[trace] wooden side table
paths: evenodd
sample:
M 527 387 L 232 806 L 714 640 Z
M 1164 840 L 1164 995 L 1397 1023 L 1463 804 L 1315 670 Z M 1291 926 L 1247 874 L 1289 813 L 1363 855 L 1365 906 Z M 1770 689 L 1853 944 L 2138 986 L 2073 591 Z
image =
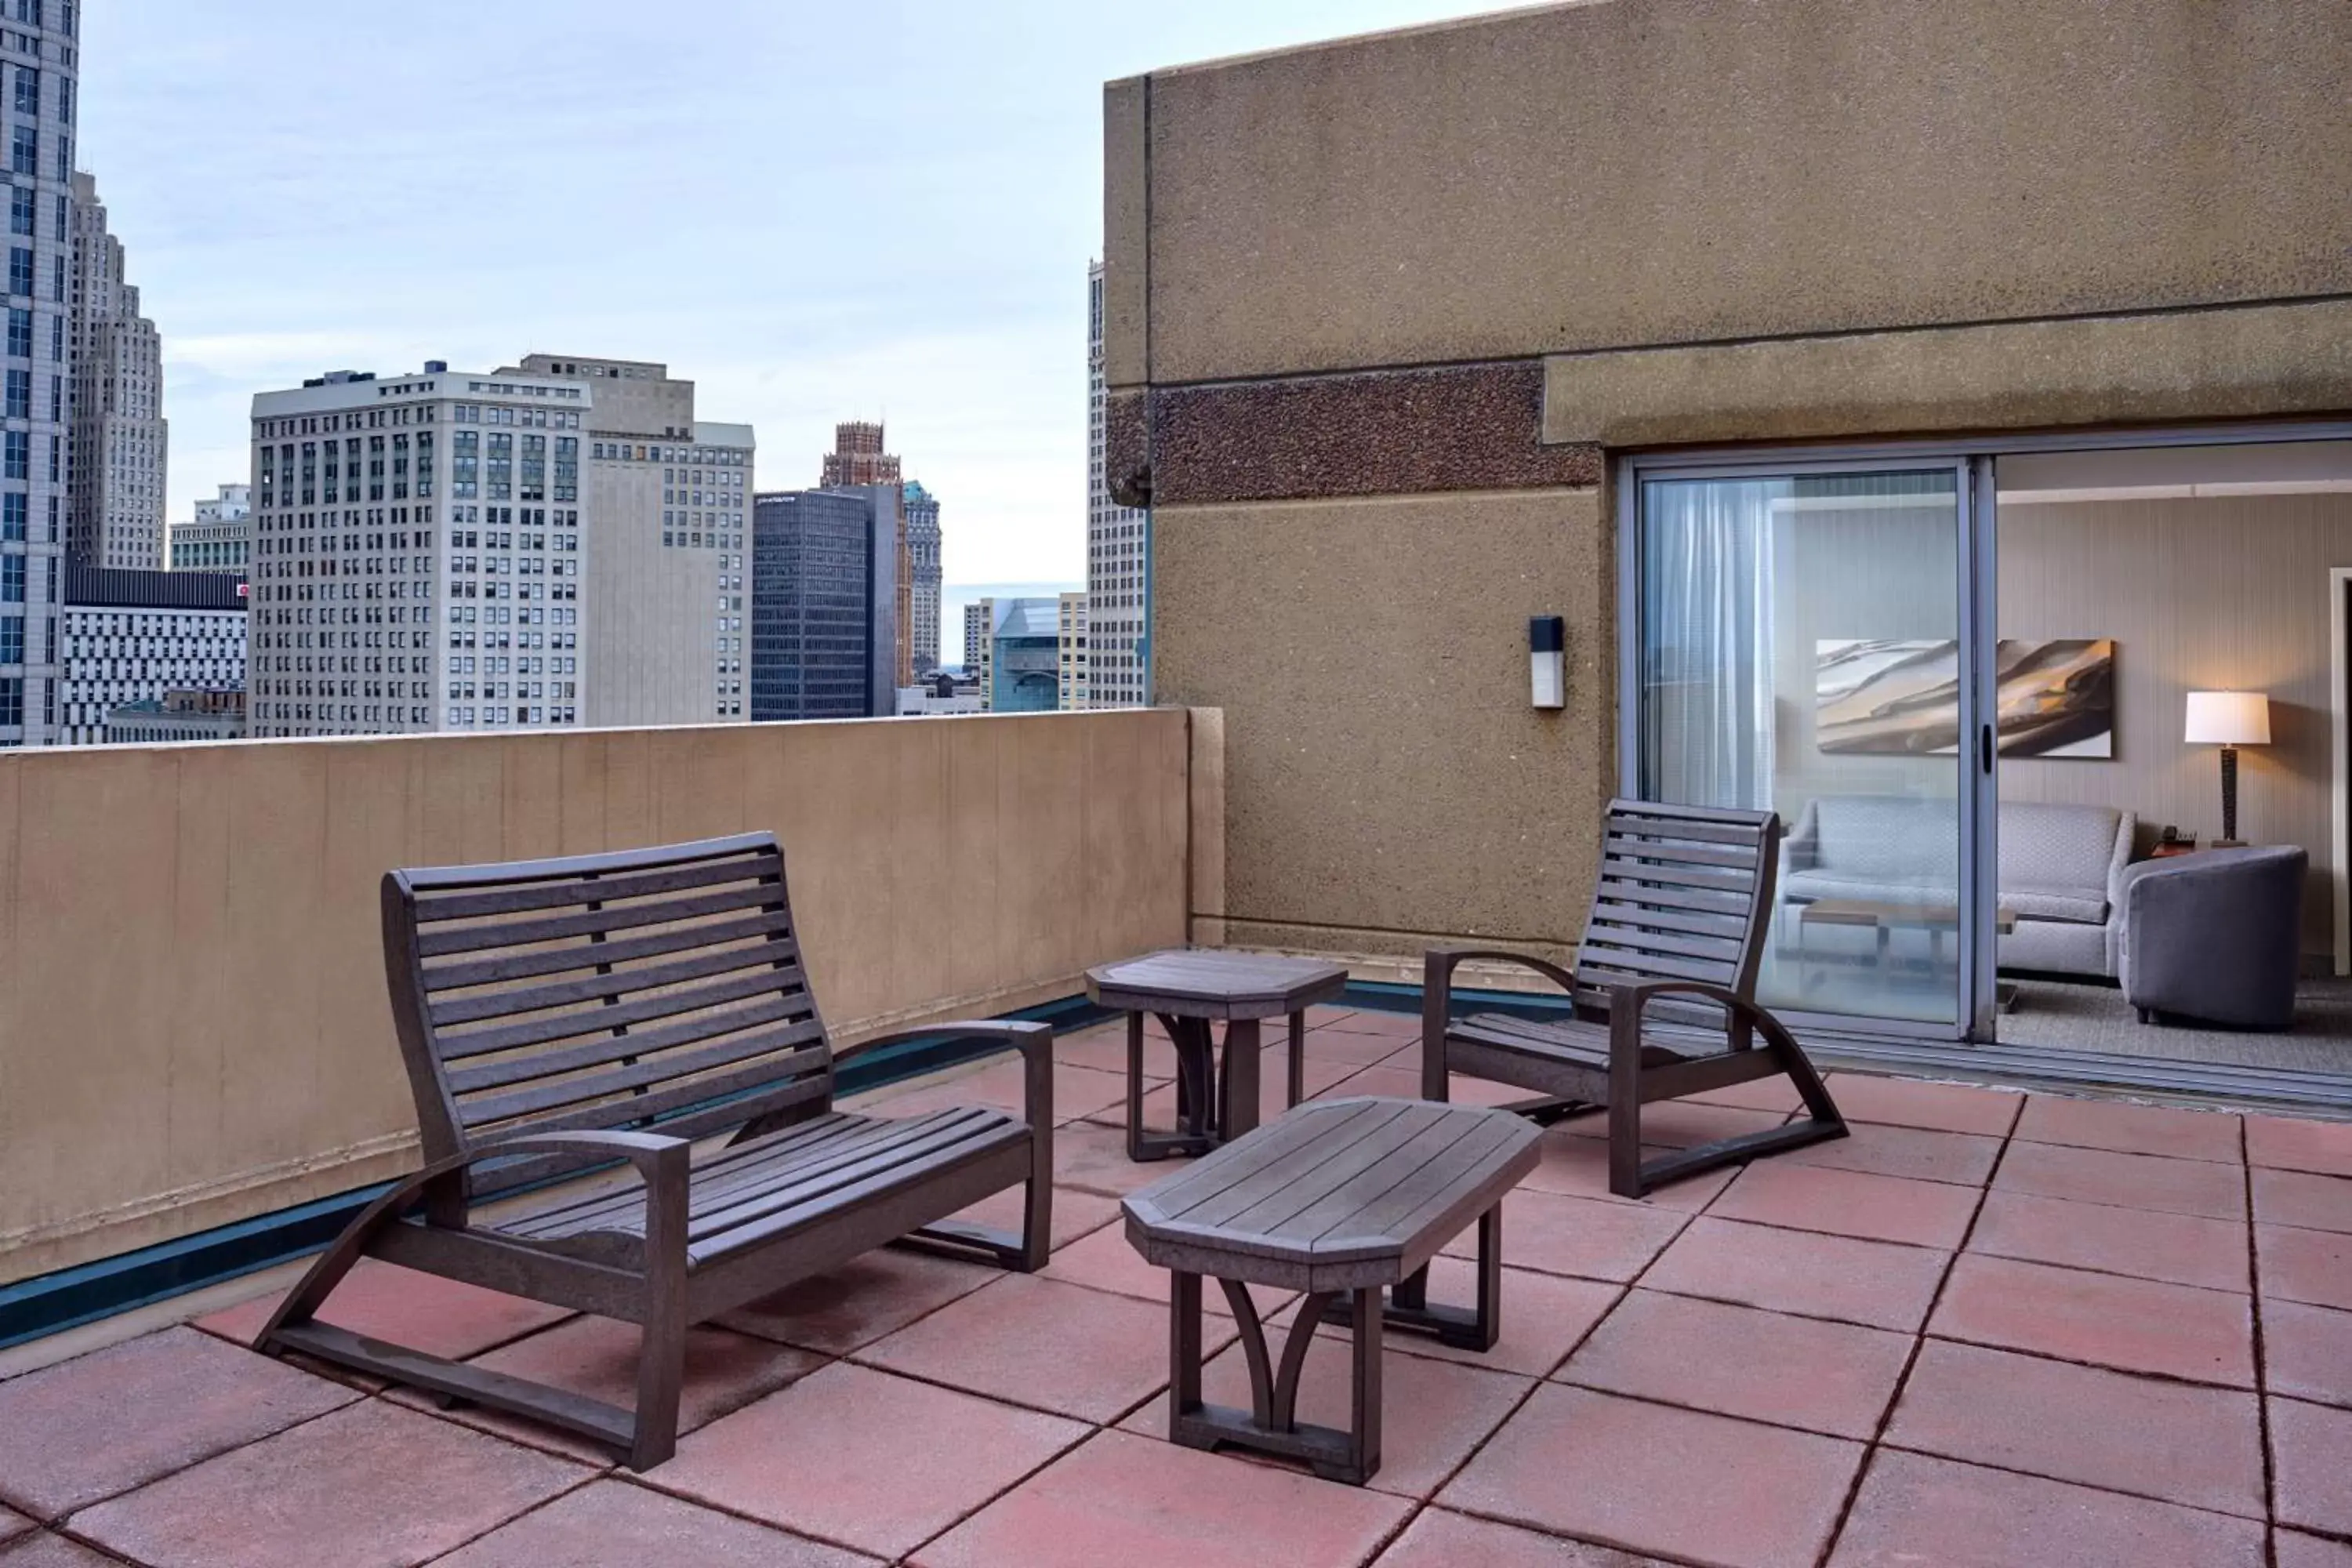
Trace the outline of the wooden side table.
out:
M 1170 1440 L 1202 1450 L 1231 1447 L 1305 1461 L 1324 1478 L 1361 1486 L 1381 1464 L 1382 1331 L 1410 1330 L 1476 1352 L 1492 1349 L 1500 1332 L 1502 1199 L 1539 1161 L 1540 1130 L 1509 1111 L 1391 1098 L 1316 1100 L 1124 1199 L 1127 1236 L 1148 1262 L 1171 1269 Z M 1297 1418 L 1298 1389 L 1310 1340 L 1329 1312 L 1353 1327 L 1351 1420 L 1346 1430 L 1312 1426 Z M 1248 1411 L 1211 1405 L 1202 1399 L 1202 1279 L 1217 1279 L 1240 1332 L 1252 1393 Z M 1478 1235 L 1475 1304 L 1465 1309 L 1427 1301 L 1427 1266 L 1443 1246 L 1475 1223 Z M 1306 1293 L 1277 1356 L 1245 1286 L 1252 1283 Z
M 1349 972 L 1336 963 L 1228 950 L 1170 950 L 1097 967 L 1087 973 L 1088 995 L 1097 1005 L 1128 1012 L 1127 1147 L 1130 1160 L 1143 1162 L 1205 1152 L 1258 1125 L 1261 1019 L 1286 1015 L 1289 1021 L 1287 1103 L 1296 1107 L 1304 1097 L 1305 1014 L 1307 1006 L 1335 1001 L 1344 993 Z M 1158 1015 L 1178 1051 L 1178 1127 L 1172 1134 L 1148 1133 L 1142 1122 L 1144 1016 Z M 1212 1026 L 1224 1024 L 1224 1070 L 1220 1080 Z

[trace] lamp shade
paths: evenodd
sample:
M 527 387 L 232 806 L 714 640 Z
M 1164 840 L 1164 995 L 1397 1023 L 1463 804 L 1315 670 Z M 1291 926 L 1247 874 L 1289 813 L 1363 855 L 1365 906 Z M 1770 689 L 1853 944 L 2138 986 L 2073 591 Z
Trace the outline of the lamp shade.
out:
M 2231 691 L 2193 691 L 2187 694 L 2185 737 L 2186 742 L 2227 745 L 2264 745 L 2271 742 L 2268 697 L 2261 693 Z

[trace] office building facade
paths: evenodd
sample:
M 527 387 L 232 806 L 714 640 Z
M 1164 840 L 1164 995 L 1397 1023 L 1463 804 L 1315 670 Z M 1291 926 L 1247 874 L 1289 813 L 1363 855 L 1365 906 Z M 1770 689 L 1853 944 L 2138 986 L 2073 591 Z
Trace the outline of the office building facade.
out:
M 690 383 L 672 381 L 659 364 L 532 355 L 519 368 L 457 374 L 436 361 L 417 374 L 387 379 L 344 371 L 255 399 L 252 732 L 259 736 L 741 721 L 748 717 L 744 545 L 752 448 L 750 427 L 695 422 Z
M 908 480 L 902 489 L 902 506 L 908 542 L 909 626 L 909 661 L 917 679 L 939 671 L 941 658 L 942 539 L 939 500 L 918 482 Z
M 160 699 L 142 700 L 116 708 L 108 716 L 104 735 L 107 743 L 129 743 L 235 740 L 246 734 L 246 693 L 240 689 L 167 689 Z
M 0 26 L 0 105 L 5 105 L 10 162 L 5 351 L 0 365 L 8 407 L 0 443 L 0 747 L 50 743 L 58 726 L 62 651 L 61 624 L 72 363 L 68 353 L 73 235 L 71 174 L 77 109 L 78 6 L 66 0 L 11 7 Z
M 967 611 L 968 639 L 974 616 L 987 629 L 977 648 L 978 686 L 983 710 L 1011 712 L 1046 711 L 1086 708 L 1088 659 L 1088 605 L 1084 593 L 1066 593 L 1059 595 L 978 600 Z
M 1104 295 L 1102 265 L 1097 262 L 1088 268 L 1088 352 L 1087 586 L 1092 658 L 1087 702 L 1092 707 L 1137 706 L 1150 702 L 1150 516 L 1148 510 L 1120 506 L 1111 498 L 1107 469 L 1107 385 L 1104 370 Z
M 751 717 L 759 721 L 886 716 L 897 711 L 895 582 L 898 485 L 880 484 L 760 495 L 755 501 L 751 600 Z
M 567 379 L 585 389 L 591 426 L 584 447 L 587 572 L 583 611 L 598 633 L 583 656 L 586 687 L 582 722 L 601 727 L 750 721 L 749 529 L 756 450 L 751 426 L 698 420 L 694 382 L 672 377 L 662 363 L 536 353 L 524 359 L 516 374 Z
M 111 233 L 92 177 L 86 173 L 72 174 L 68 347 L 73 368 L 68 541 L 69 555 L 93 565 L 161 571 L 166 563 L 166 487 L 168 429 L 162 410 L 163 374 L 160 338 L 154 323 L 141 313 L 140 290 L 126 280 L 123 246 Z M 7 397 L 12 416 L 22 405 L 12 385 Z
M 246 483 L 219 485 L 217 498 L 195 503 L 194 521 L 171 526 L 169 570 L 245 573 L 249 565 L 252 531 L 250 505 L 251 487 Z
M 893 525 L 891 574 L 894 585 L 892 614 L 896 637 L 893 652 L 893 689 L 912 683 L 915 673 L 911 627 L 914 619 L 912 552 L 908 531 L 901 459 L 887 451 L 886 427 L 878 422 L 853 421 L 836 425 L 835 450 L 822 456 L 820 486 L 829 489 L 887 486 L 898 494 L 892 504 L 898 514 Z
M 991 599 L 982 599 L 966 604 L 963 610 L 963 669 L 967 675 L 978 676 L 990 630 Z
M 166 691 L 191 689 L 242 690 L 247 678 L 248 603 L 244 584 L 229 575 L 87 566 L 75 561 L 65 568 L 64 647 L 58 744 L 93 744 L 109 740 L 110 715 L 125 705 L 159 701 Z

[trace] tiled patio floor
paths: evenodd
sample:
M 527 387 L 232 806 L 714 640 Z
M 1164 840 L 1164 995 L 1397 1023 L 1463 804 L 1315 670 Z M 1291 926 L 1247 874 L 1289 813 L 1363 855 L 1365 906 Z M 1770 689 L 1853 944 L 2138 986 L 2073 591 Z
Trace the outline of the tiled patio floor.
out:
M 1855 1136 L 1625 1205 L 1605 1195 L 1604 1145 L 1586 1121 L 1547 1133 L 1544 1162 L 1507 1206 L 1504 1341 L 1485 1357 L 1391 1338 L 1385 1466 L 1366 1489 L 1164 1444 L 1165 1276 L 1140 1265 L 1116 1224 L 1116 1195 L 1171 1167 L 1129 1167 L 1120 1153 L 1115 1028 L 1065 1040 L 1055 1263 L 1038 1278 L 887 1252 L 697 1331 L 678 1456 L 642 1477 L 557 1434 L 252 1355 L 240 1347 L 268 1309 L 260 1300 L 0 1384 L 0 1568 L 123 1562 L 163 1565 L 846 1564 L 881 1560 L 950 1568 L 1373 1563 L 1384 1568 L 1631 1568 L 1637 1564 L 2352 1568 L 2352 1129 L 1885 1080 L 1835 1079 Z M 363 1268 L 329 1307 L 349 1325 L 626 1402 L 635 1332 L 382 1268 Z M 1413 1020 L 1329 1009 L 1309 1037 L 1310 1084 L 1327 1094 L 1412 1090 Z M 1793 1099 L 1773 1083 L 1654 1112 L 1648 1132 L 1664 1147 L 1783 1118 Z M 1334 1339 L 1308 1358 L 1303 1415 L 1339 1419 L 1345 1362 Z M 1004 1094 L 1009 1072 L 996 1066 L 898 1093 L 908 1104 Z M 1211 1363 L 1210 1397 L 1242 1398 L 1237 1351 Z M 1439 1295 L 1466 1291 L 1468 1264 L 1449 1257 L 1433 1272 Z

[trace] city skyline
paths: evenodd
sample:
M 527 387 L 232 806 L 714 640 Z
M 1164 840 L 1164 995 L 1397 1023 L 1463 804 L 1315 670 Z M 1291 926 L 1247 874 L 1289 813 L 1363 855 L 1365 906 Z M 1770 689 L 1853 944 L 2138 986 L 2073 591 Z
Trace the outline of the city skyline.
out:
M 1100 247 L 1100 82 L 1167 58 L 1229 54 L 1459 14 L 1475 7 L 1406 0 L 1245 5 L 1232 0 L 1117 16 L 1047 0 L 982 13 L 923 3 L 877 6 L 862 25 L 901 77 L 925 81 L 926 114 L 905 116 L 901 97 L 813 73 L 784 95 L 719 87 L 748 61 L 799 58 L 811 15 L 799 6 L 695 0 L 666 16 L 661 50 L 646 51 L 641 9 L 585 0 L 552 32 L 533 17 L 427 1 L 396 13 L 260 1 L 225 10 L 128 0 L 89 11 L 79 165 L 97 174 L 163 339 L 173 451 L 167 516 L 181 522 L 222 483 L 244 481 L 249 396 L 338 368 L 398 374 L 431 359 L 481 365 L 583 342 L 686 368 L 709 400 L 761 430 L 761 489 L 804 486 L 803 466 L 842 418 L 881 419 L 953 510 L 942 566 L 949 584 L 1085 580 L 1086 408 L 1076 378 L 1085 307 L 1068 279 Z M 862 204 L 920 215 L 929 242 L 879 249 L 798 234 L 801 217 L 831 210 L 845 179 L 860 183 Z M 409 220 L 467 186 L 497 191 L 498 226 Z M 381 100 L 358 103 L 323 60 L 363 58 Z

